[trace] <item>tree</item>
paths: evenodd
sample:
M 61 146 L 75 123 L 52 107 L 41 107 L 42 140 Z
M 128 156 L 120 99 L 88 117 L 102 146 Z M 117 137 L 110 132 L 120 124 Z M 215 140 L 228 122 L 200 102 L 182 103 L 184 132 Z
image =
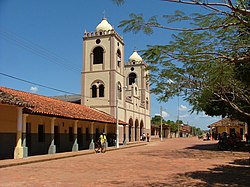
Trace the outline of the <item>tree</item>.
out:
M 160 116 L 158 115 L 155 115 L 153 118 L 152 116 L 151 123 L 155 125 L 160 126 L 161 118 L 162 118 L 162 122 L 163 124 L 167 122 Z
M 170 131 L 173 132 L 175 132 L 175 134 L 178 130 L 178 124 L 173 121 L 169 120 L 166 122 L 170 127 Z
M 250 67 L 250 17 L 249 0 L 240 0 L 233 2 L 230 0 L 222 2 L 218 2 L 194 0 L 164 0 L 167 2 L 171 2 L 203 7 L 204 13 L 196 13 L 188 15 L 181 11 L 177 10 L 174 15 L 163 15 L 167 22 L 167 26 L 157 20 L 157 15 L 145 20 L 143 15 L 130 14 L 130 19 L 121 21 L 120 27 L 124 27 L 124 32 L 137 32 L 141 30 L 148 34 L 152 34 L 155 28 L 171 30 L 176 30 L 172 41 L 165 45 L 150 45 L 143 51 L 143 58 L 150 63 L 149 69 L 151 70 L 150 79 L 153 85 L 152 92 L 158 95 L 159 100 L 166 101 L 170 98 L 178 94 L 184 97 L 193 107 L 193 111 L 204 111 L 210 115 L 214 115 L 235 116 L 246 121 L 250 120 L 250 83 L 249 79 Z M 169 24 L 182 21 L 189 22 L 189 28 L 174 28 L 169 26 Z M 119 0 L 119 4 L 125 2 Z

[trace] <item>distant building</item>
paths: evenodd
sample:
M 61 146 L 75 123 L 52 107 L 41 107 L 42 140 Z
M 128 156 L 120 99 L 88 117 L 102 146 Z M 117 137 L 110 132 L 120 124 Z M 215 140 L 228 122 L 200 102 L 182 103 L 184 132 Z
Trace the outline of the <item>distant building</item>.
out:
M 192 127 L 188 125 L 182 124 L 180 124 L 180 137 L 188 137 L 192 135 Z
M 161 126 L 159 125 L 151 124 L 151 137 L 156 138 L 160 138 L 161 136 Z M 173 135 L 170 130 L 170 126 L 167 124 L 162 124 L 162 137 L 165 138 L 169 138 L 173 136 Z
M 212 136 L 213 139 L 217 139 L 219 134 L 221 135 L 224 131 L 225 132 L 230 135 L 230 134 L 234 133 L 238 135 L 243 139 L 244 135 L 247 131 L 247 127 L 246 123 L 240 121 L 235 119 L 228 118 L 224 118 L 224 119 L 218 121 L 208 126 L 210 128 L 210 132 Z

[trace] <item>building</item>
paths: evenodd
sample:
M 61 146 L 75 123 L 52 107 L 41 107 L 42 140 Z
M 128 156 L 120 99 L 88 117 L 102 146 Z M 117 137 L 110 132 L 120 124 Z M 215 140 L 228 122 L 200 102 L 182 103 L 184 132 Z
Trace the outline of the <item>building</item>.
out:
M 154 138 L 161 138 L 161 126 L 159 125 L 151 124 L 151 137 Z M 171 133 L 171 129 L 169 124 L 162 124 L 162 137 L 165 138 L 171 138 L 173 137 L 173 133 Z
M 240 136 L 241 139 L 243 139 L 245 134 L 248 130 L 247 129 L 247 124 L 238 120 L 229 118 L 225 118 L 223 119 L 218 121 L 208 126 L 210 128 L 210 132 L 212 136 L 212 139 L 217 139 L 219 134 L 221 135 L 224 131 L 225 132 L 230 135 L 232 134 L 236 134 L 236 135 Z
M 180 124 L 180 137 L 187 137 L 192 136 L 193 131 L 191 130 L 193 130 L 191 126 L 183 124 Z
M 116 131 L 116 119 L 112 116 L 83 105 L 63 101 L 35 94 L 24 92 L 3 87 L 0 87 L 0 159 L 17 158 L 21 158 L 29 156 L 45 154 L 52 154 L 62 152 L 76 151 L 86 149 L 94 149 L 94 142 L 99 136 L 99 132 L 106 132 L 108 138 L 114 135 Z M 128 124 L 119 120 L 121 126 L 125 126 Z
M 82 82 L 82 94 L 81 103 L 109 114 L 119 119 L 128 123 L 128 126 L 119 126 L 119 143 L 139 141 L 142 133 L 150 133 L 150 91 L 148 79 L 148 72 L 146 69 L 147 65 L 135 50 L 126 64 L 124 58 L 124 43 L 123 39 L 108 22 L 105 17 L 97 26 L 95 32 L 85 32 L 83 39 L 83 59 Z

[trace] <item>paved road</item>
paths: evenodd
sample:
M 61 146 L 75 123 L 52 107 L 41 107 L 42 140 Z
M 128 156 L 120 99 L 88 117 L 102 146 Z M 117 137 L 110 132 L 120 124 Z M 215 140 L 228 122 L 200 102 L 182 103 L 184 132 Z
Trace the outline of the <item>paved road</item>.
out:
M 136 147 L 107 152 L 104 154 L 92 154 L 62 159 L 5 168 L 0 168 L 0 186 L 154 186 L 152 187 L 164 186 L 250 186 L 250 166 L 248 162 L 249 153 L 245 152 L 226 152 L 214 150 L 214 142 L 202 141 L 195 138 L 181 138 L 179 139 L 167 139 L 162 142 L 157 141 L 151 142 L 145 146 Z

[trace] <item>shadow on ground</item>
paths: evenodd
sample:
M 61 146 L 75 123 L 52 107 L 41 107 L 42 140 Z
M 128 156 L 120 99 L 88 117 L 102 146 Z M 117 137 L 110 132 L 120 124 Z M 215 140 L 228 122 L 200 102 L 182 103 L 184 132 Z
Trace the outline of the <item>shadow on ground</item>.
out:
M 245 187 L 250 186 L 250 169 L 249 165 L 247 166 L 224 165 L 223 165 L 222 166 L 218 166 L 208 170 L 210 171 L 201 171 L 189 172 L 182 174 L 178 175 L 183 176 L 194 179 L 198 179 L 206 183 L 206 186 L 238 186 Z
M 217 143 L 213 143 L 215 144 L 202 144 L 189 147 L 185 148 L 188 149 L 192 149 L 203 150 L 216 151 L 220 151 L 218 148 L 218 147 Z
M 218 147 L 218 143 L 213 143 L 215 144 L 202 144 L 189 147 L 185 148 L 188 149 L 204 150 L 215 151 L 222 151 L 224 150 L 220 150 Z M 242 145 L 243 146 L 235 147 L 231 150 L 233 151 L 242 152 L 250 152 L 250 146 Z
M 189 172 L 178 174 L 174 177 L 175 181 L 169 181 L 167 178 L 165 182 L 161 182 L 151 183 L 146 186 L 156 187 L 165 186 L 180 186 L 209 187 L 219 187 L 223 186 L 244 187 L 249 187 L 250 185 L 250 166 L 248 162 L 248 159 L 238 159 L 233 161 L 230 165 L 220 165 L 213 168 L 211 168 L 207 171 L 199 171 Z M 241 165 L 233 165 L 239 163 L 243 164 Z
M 249 165 L 250 168 L 250 158 L 248 159 L 237 159 L 232 162 L 230 162 L 230 164 L 239 165 L 243 165 L 244 166 Z M 250 173 L 250 169 L 249 167 L 249 171 Z

